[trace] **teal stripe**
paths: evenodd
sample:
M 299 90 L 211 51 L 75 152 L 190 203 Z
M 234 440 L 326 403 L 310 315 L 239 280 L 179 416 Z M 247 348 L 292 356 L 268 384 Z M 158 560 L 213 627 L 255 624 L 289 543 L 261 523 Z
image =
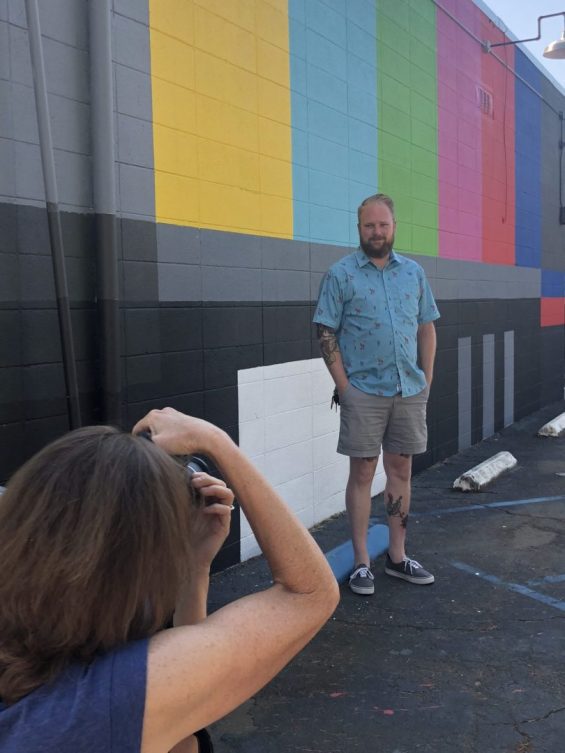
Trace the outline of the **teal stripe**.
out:
M 289 36 L 292 140 L 294 239 L 349 246 L 357 244 L 356 210 L 360 201 L 377 190 L 377 142 L 376 9 L 375 0 L 358 0 L 354 3 L 325 3 L 318 0 L 289 0 Z

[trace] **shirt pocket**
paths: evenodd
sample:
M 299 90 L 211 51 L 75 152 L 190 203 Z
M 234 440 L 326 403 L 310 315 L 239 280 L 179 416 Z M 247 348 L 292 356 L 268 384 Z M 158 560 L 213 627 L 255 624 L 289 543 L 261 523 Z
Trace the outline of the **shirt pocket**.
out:
M 407 277 L 396 283 L 395 290 L 395 301 L 398 308 L 398 314 L 403 315 L 412 322 L 417 319 L 419 312 L 420 288 L 417 279 L 412 277 Z

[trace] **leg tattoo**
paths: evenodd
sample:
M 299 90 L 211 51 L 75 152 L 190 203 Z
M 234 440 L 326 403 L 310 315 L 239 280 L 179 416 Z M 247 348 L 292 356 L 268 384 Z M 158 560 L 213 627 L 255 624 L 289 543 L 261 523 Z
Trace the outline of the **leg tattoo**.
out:
M 386 512 L 389 517 L 399 517 L 401 527 L 406 529 L 408 522 L 408 514 L 402 511 L 401 507 L 402 501 L 402 496 L 399 496 L 395 501 L 392 494 L 388 493 L 388 501 L 386 505 Z

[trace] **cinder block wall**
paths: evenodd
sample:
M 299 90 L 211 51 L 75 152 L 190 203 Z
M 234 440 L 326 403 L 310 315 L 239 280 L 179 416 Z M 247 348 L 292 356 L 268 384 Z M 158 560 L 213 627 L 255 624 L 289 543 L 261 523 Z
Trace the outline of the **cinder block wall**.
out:
M 428 466 L 563 395 L 565 228 L 559 225 L 559 144 L 565 95 L 520 48 L 508 47 L 501 61 L 482 52 L 479 40 L 504 41 L 486 6 L 469 0 L 442 0 L 443 11 L 431 0 L 114 0 L 111 11 L 116 205 L 120 283 L 121 403 L 125 429 L 150 408 L 171 405 L 220 424 L 254 459 L 308 525 L 342 509 L 347 461 L 334 454 L 338 417 L 329 407 L 331 389 L 310 323 L 320 282 L 329 265 L 357 245 L 356 207 L 365 196 L 383 190 L 396 199 L 398 219 L 397 249 L 423 264 L 440 307 L 436 374 L 429 410 L 429 449 L 415 460 L 416 470 Z M 68 425 L 24 0 L 0 5 L 0 482 L 37 449 L 66 430 Z M 87 0 L 46 0 L 40 11 L 83 418 L 84 422 L 101 421 L 100 343 L 93 179 L 90 33 Z M 255 553 L 257 547 L 245 520 L 237 518 L 218 567 Z

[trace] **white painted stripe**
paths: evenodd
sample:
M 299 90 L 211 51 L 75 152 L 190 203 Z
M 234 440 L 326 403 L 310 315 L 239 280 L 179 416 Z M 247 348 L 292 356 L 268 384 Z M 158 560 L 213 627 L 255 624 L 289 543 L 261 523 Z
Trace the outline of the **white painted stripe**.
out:
M 504 331 L 504 426 L 506 427 L 514 423 L 514 330 Z

